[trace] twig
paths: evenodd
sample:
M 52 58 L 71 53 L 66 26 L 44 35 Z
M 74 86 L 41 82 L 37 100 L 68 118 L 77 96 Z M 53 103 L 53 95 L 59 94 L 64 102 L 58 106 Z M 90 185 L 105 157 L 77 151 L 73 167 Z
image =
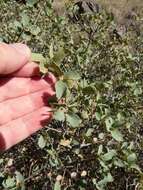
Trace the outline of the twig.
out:
M 140 184 L 138 182 L 136 186 L 135 185 L 135 190 L 139 190 L 139 188 Z
M 61 180 L 61 185 L 63 185 L 65 175 L 66 171 L 66 170 L 65 168 L 63 175 L 62 182 Z
M 50 130 L 53 131 L 60 133 L 62 133 L 62 131 L 58 130 L 53 128 L 47 127 L 48 131 Z

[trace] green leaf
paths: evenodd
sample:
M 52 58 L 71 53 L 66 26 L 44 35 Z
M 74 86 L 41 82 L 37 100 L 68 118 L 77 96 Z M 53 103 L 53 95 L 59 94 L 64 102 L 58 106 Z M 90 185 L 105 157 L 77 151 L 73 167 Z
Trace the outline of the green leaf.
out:
M 74 71 L 68 71 L 70 72 L 66 72 L 63 77 L 64 80 L 79 80 L 81 78 L 80 74 Z
M 27 1 L 27 5 L 32 6 L 33 6 L 39 1 L 37 0 L 27 0 L 26 3 Z
M 83 110 L 81 114 L 81 117 L 84 119 L 88 119 L 89 117 L 88 112 Z
M 100 187 L 98 184 L 96 179 L 94 178 L 93 177 L 92 181 L 94 185 L 95 185 L 97 190 L 105 190 L 104 187 Z
M 93 128 L 89 128 L 86 133 L 85 135 L 88 137 L 90 137 L 94 131 L 94 129 Z
M 96 179 L 94 183 L 95 183 L 97 189 L 100 190 L 105 190 L 105 187 L 108 185 L 106 184 L 114 181 L 114 180 L 110 172 L 109 174 L 108 172 L 107 176 L 106 176 L 101 180 L 97 182 Z
M 68 112 L 66 115 L 67 122 L 73 127 L 78 127 L 81 122 L 81 121 L 80 117 L 76 114 L 72 112 Z
M 39 63 L 40 71 L 40 72 L 44 74 L 48 73 L 48 69 L 46 64 L 47 62 L 43 55 L 38 53 L 32 53 L 31 56 L 31 60 L 35 62 Z
M 18 183 L 23 183 L 24 182 L 24 178 L 20 172 L 16 171 L 15 174 L 16 174 L 16 178 Z
M 139 172 L 141 175 L 142 173 L 141 168 L 136 164 L 132 163 L 130 166 L 130 168 L 135 170 Z
M 111 134 L 114 139 L 119 142 L 122 142 L 123 140 L 123 136 L 119 130 L 117 129 L 113 129 L 112 131 L 111 129 Z
M 134 95 L 137 96 L 141 95 L 142 94 L 142 90 L 141 87 L 136 87 L 134 91 Z
M 41 134 L 38 140 L 38 146 L 42 149 L 46 146 L 46 142 L 43 136 Z
M 25 27 L 29 25 L 30 19 L 30 18 L 27 14 L 23 13 L 21 15 L 21 24 L 22 22 L 23 26 L 25 26 Z
M 84 87 L 82 90 L 84 95 L 91 95 L 95 94 L 95 88 L 91 86 L 86 86 L 88 87 Z
M 56 181 L 54 185 L 54 190 L 61 190 L 61 186 L 59 181 Z
M 112 173 L 109 173 L 105 176 L 103 176 L 105 177 L 101 180 L 97 182 L 95 178 L 94 183 L 95 184 L 97 189 L 100 190 L 105 190 L 105 188 L 108 182 L 109 183 L 114 181 L 114 180 L 111 174 Z
M 111 174 L 112 173 L 108 173 L 107 176 L 105 176 L 103 180 L 99 181 L 98 184 L 99 186 L 104 187 L 107 183 L 115 181 L 114 180 Z
M 117 116 L 117 118 L 120 124 L 121 123 L 122 124 L 123 123 L 125 119 L 122 113 L 118 113 Z
M 59 77 L 63 75 L 63 71 L 61 70 L 60 66 L 59 66 L 55 63 L 50 63 L 48 66 L 48 70 Z
M 26 39 L 26 43 L 27 42 L 31 40 L 31 36 L 30 35 L 26 33 L 22 33 L 21 36 L 25 41 Z
M 24 179 L 23 175 L 19 172 L 17 171 L 15 172 L 16 176 L 16 183 L 18 187 L 21 187 L 21 190 L 25 190 Z
M 104 178 L 106 182 L 113 182 L 114 180 L 111 174 L 112 173 L 108 173 L 106 177 Z
M 106 165 L 105 161 L 99 160 L 100 164 L 103 168 L 104 171 L 109 171 L 109 169 L 108 165 Z
M 101 114 L 99 112 L 95 112 L 95 116 L 98 122 L 99 121 L 101 120 Z
M 98 150 L 98 151 L 97 155 L 101 155 L 103 152 L 103 145 L 99 145 Z
M 114 123 L 114 121 L 112 117 L 108 117 L 105 121 L 106 127 L 108 132 L 109 130 L 110 132 L 110 130 L 112 127 Z
M 8 177 L 3 184 L 4 187 L 7 188 L 11 188 L 15 186 L 15 178 L 13 177 L 14 178 Z
M 136 162 L 137 161 L 137 157 L 135 153 L 131 153 L 129 156 L 128 154 L 127 161 L 130 165 L 131 164 Z
M 52 58 L 53 60 L 54 56 L 53 44 L 52 42 L 49 48 L 49 56 L 51 60 Z
M 54 61 L 56 64 L 60 64 L 64 58 L 65 56 L 64 48 L 62 47 L 60 47 L 58 51 L 55 53 L 54 57 Z
M 13 24 L 16 29 L 17 27 L 17 29 L 22 27 L 21 23 L 16 20 L 15 20 Z
M 99 133 L 98 138 L 99 136 L 99 139 L 103 140 L 105 136 L 105 134 L 103 133 Z
M 4 159 L 0 159 L 0 166 L 4 161 Z
M 38 63 L 42 62 L 46 62 L 46 60 L 42 54 L 38 53 L 32 53 L 31 56 L 31 60 L 35 62 L 40 62 Z
M 61 121 L 65 121 L 65 115 L 64 111 L 60 109 L 61 110 L 57 110 L 54 114 L 54 116 L 53 116 L 55 120 Z
M 65 94 L 67 90 L 67 85 L 62 81 L 58 81 L 55 86 L 56 92 L 56 97 L 59 99 L 61 99 Z
M 45 62 L 40 62 L 39 69 L 40 67 L 40 72 L 44 74 L 48 73 L 48 69 L 45 65 Z
M 113 159 L 113 157 L 117 155 L 117 152 L 114 150 L 109 150 L 108 153 L 104 154 L 102 157 L 103 160 L 105 161 L 109 161 Z
M 3 42 L 3 40 L 0 36 L 0 42 Z
M 40 27 L 36 26 L 31 26 L 30 29 L 31 34 L 37 36 L 41 31 Z
M 125 165 L 123 161 L 119 159 L 118 159 L 114 161 L 114 165 L 118 167 L 125 167 Z

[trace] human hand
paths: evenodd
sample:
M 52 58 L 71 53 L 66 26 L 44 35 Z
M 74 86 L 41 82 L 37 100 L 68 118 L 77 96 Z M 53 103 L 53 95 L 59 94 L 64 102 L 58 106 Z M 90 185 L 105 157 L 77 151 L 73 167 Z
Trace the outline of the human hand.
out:
M 49 122 L 52 116 L 51 108 L 47 104 L 48 98 L 55 94 L 54 89 L 54 85 L 56 81 L 55 77 L 51 73 L 42 79 L 40 78 L 38 65 L 35 63 L 30 61 L 31 54 L 29 49 L 26 45 L 22 44 L 16 44 L 8 45 L 4 43 L 0 43 L 0 150 L 5 150 L 9 148 L 23 140 L 35 132 L 42 128 L 45 123 Z

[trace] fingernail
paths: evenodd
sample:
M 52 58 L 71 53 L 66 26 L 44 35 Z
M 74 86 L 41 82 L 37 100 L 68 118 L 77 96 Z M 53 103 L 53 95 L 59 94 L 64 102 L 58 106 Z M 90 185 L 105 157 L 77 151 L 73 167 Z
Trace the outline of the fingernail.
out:
M 31 52 L 27 45 L 19 43 L 13 43 L 15 44 L 10 44 L 10 46 L 14 48 L 20 53 L 28 57 L 29 59 L 31 55 Z

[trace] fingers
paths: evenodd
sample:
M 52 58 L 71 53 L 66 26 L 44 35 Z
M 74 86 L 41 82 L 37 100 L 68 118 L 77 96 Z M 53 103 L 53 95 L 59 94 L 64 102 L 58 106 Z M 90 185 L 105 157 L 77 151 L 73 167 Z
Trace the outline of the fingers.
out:
M 43 79 L 48 82 L 51 86 L 55 87 L 55 84 L 57 80 L 55 76 L 51 73 L 49 72 Z
M 29 62 L 26 64 L 21 68 L 17 71 L 11 74 L 10 76 L 19 77 L 29 77 L 36 76 L 40 76 L 40 70 L 38 64 L 37 64 L 34 62 Z
M 18 70 L 30 60 L 31 53 L 29 48 L 26 45 L 18 43 L 17 44 L 13 44 L 9 45 L 4 43 L 0 43 L 0 74 L 7 74 L 12 73 Z
M 44 106 L 46 106 L 48 105 L 48 101 L 49 97 L 53 96 L 56 93 L 50 88 L 48 88 L 31 94 L 25 95 L 27 96 L 22 96 L 18 98 L 8 100 L 1 103 L 0 104 L 0 125 L 3 125 L 4 124 L 21 117 L 38 109 Z M 7 113 L 9 114 L 6 114 Z M 0 127 L 1 129 L 1 126 Z
M 0 127 L 0 150 L 5 150 L 20 142 L 26 138 L 30 135 L 41 129 L 44 124 L 49 122 L 52 117 L 52 115 L 50 111 L 50 108 L 46 107 L 42 107 L 42 108 L 23 117 L 12 121 Z
M 56 82 L 56 78 L 51 74 L 50 73 L 42 79 L 40 77 L 26 78 L 21 78 L 16 77 L 10 78 L 9 77 L 5 78 L 1 78 L 0 81 L 0 102 L 13 98 L 14 98 L 26 95 L 30 93 L 33 93 L 39 90 L 41 90 L 47 88 L 54 88 L 55 82 Z

